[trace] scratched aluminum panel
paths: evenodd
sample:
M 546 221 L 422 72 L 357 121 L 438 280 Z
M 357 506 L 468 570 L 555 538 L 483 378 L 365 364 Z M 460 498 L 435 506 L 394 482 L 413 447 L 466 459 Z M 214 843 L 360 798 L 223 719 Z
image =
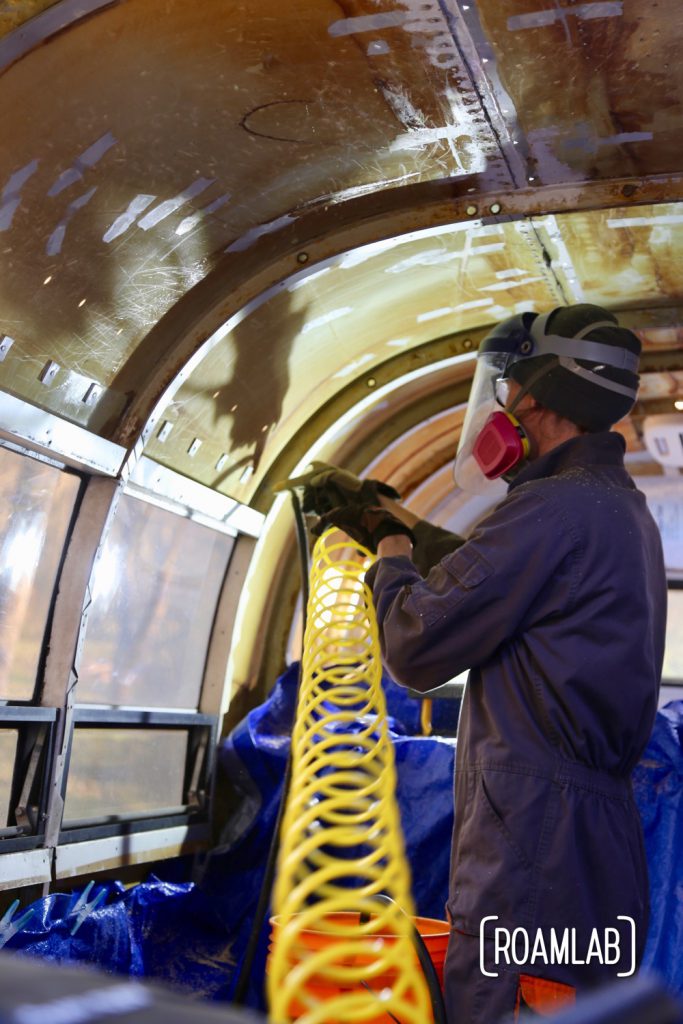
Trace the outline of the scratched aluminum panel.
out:
M 679 0 L 667 0 L 647 5 L 637 0 L 590 0 L 585 3 L 556 0 L 478 0 L 462 7 L 479 51 L 489 58 L 482 70 L 496 84 L 512 132 L 520 132 L 531 176 L 539 184 L 679 171 L 681 164 L 680 130 L 683 111 L 683 64 L 679 58 L 683 43 L 683 22 Z
M 683 204 L 672 203 L 561 215 L 551 218 L 534 218 L 534 226 L 551 254 L 569 301 L 592 302 L 618 308 L 670 305 L 683 297 L 681 266 L 683 259 Z
M 283 8 L 280 0 L 225 5 L 225 0 L 204 0 L 200 10 L 182 0 L 130 0 L 104 9 L 64 30 L 7 67 L 0 79 L 4 136 L 13 142 L 0 150 L 0 330 L 15 340 L 0 368 L 0 386 L 106 435 L 141 382 L 126 363 L 149 330 L 207 272 L 230 245 L 237 252 L 257 234 L 258 224 L 285 224 L 313 203 L 333 204 L 366 192 L 425 180 L 479 173 L 492 189 L 510 186 L 508 169 L 436 3 L 432 21 L 424 21 L 424 5 L 406 0 L 381 12 L 373 0 L 346 4 L 347 18 L 333 0 L 294 0 Z M 37 380 L 49 359 L 60 368 L 48 385 Z M 103 391 L 88 403 L 84 399 L 94 381 Z
M 274 296 L 218 343 L 178 392 L 162 418 L 174 426 L 163 443 L 155 433 L 146 450 L 153 459 L 247 502 L 272 460 L 308 419 L 338 391 L 360 374 L 372 385 L 372 369 L 391 357 L 443 335 L 494 323 L 521 310 L 538 310 L 561 303 L 561 296 L 528 223 L 485 224 L 476 221 L 407 241 L 399 239 L 353 251 Z M 192 455 L 190 449 L 195 438 L 202 443 Z
M 523 310 L 543 310 L 567 301 L 597 303 L 614 309 L 674 304 L 683 300 L 683 284 L 676 274 L 677 232 L 682 233 L 683 218 L 677 205 L 593 211 L 498 224 L 459 226 L 420 238 L 368 247 L 349 254 L 279 294 L 246 319 L 209 354 L 176 395 L 163 417 L 174 429 L 163 443 L 155 435 L 147 446 L 152 458 L 247 502 L 276 454 L 340 387 L 360 376 L 371 384 L 373 370 L 391 355 L 418 347 L 435 337 L 484 326 Z M 680 343 L 668 329 L 660 341 L 676 348 Z M 628 443 L 638 446 L 635 434 Z

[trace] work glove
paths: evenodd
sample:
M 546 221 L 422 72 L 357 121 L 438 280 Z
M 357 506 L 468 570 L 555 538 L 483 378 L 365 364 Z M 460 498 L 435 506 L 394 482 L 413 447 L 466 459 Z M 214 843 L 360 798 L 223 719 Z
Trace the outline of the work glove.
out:
M 361 544 L 375 554 L 379 542 L 387 536 L 404 534 L 415 544 L 415 538 L 411 529 L 385 508 L 377 506 L 342 505 L 322 514 L 310 531 L 318 537 L 331 527 L 335 527 L 347 533 L 349 537 Z
M 312 512 L 322 515 L 340 507 L 355 506 L 378 506 L 380 495 L 399 500 L 401 495 L 392 487 L 380 481 L 372 479 L 363 480 L 351 473 L 329 464 L 313 461 L 311 470 L 307 473 L 275 485 L 274 490 L 279 491 L 296 487 L 303 487 L 302 507 L 304 512 Z

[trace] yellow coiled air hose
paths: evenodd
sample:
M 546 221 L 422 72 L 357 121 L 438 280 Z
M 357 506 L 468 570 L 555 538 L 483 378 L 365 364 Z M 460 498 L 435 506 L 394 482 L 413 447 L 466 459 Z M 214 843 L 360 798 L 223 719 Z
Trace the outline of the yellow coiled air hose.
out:
M 318 540 L 313 552 L 301 681 L 292 742 L 292 779 L 284 817 L 273 904 L 275 922 L 268 968 L 270 1019 L 278 1024 L 344 1024 L 398 1020 L 402 1024 L 423 1024 L 433 1019 L 428 990 L 413 949 L 410 881 L 395 795 L 396 778 L 393 747 L 388 733 L 377 625 L 370 593 L 363 575 L 373 557 L 366 549 L 344 540 L 333 529 Z M 376 901 L 379 893 L 394 901 Z

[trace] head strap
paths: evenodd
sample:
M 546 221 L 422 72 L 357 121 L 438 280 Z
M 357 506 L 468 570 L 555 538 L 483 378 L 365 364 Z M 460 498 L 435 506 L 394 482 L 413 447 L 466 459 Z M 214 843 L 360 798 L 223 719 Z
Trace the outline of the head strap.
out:
M 637 374 L 639 363 L 639 356 L 625 348 L 586 340 L 585 335 L 595 329 L 606 326 L 614 328 L 619 326 L 611 321 L 596 321 L 583 328 L 574 338 L 545 334 L 545 325 L 550 314 L 544 314 L 536 318 L 528 331 L 535 347 L 529 356 L 553 354 L 581 359 L 632 372 Z

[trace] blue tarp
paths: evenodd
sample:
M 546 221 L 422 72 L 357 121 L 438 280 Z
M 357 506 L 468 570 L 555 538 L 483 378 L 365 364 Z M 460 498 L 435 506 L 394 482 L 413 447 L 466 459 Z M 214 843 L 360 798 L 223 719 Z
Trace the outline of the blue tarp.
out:
M 87 961 L 108 970 L 176 983 L 208 998 L 230 999 L 252 922 L 278 808 L 294 712 L 297 669 L 295 665 L 278 680 L 268 700 L 245 718 L 221 747 L 219 763 L 239 793 L 238 808 L 226 824 L 220 847 L 208 858 L 201 880 L 196 883 L 151 879 L 126 891 L 120 883 L 108 883 L 105 903 L 85 918 L 72 938 L 76 895 L 53 895 L 33 904 L 34 916 L 6 946 L 50 959 Z M 635 793 L 643 819 L 652 887 L 652 917 L 645 964 L 658 971 L 670 989 L 683 995 L 683 887 L 683 811 L 681 789 L 683 770 L 683 701 L 677 701 L 659 713 L 652 739 L 635 774 Z M 397 794 L 412 873 L 417 913 L 442 918 L 447 888 L 452 819 L 452 781 L 455 740 L 419 735 L 419 705 L 390 680 L 384 680 L 395 748 L 398 780 Z M 267 935 L 264 929 L 250 984 L 248 1005 L 261 1006 Z M 457 702 L 435 702 L 435 728 L 454 732 Z
M 633 775 L 634 792 L 642 820 L 649 868 L 651 912 L 647 943 L 643 963 L 660 975 L 671 990 L 683 996 L 683 699 L 668 704 L 658 713 L 653 733 L 647 748 Z

